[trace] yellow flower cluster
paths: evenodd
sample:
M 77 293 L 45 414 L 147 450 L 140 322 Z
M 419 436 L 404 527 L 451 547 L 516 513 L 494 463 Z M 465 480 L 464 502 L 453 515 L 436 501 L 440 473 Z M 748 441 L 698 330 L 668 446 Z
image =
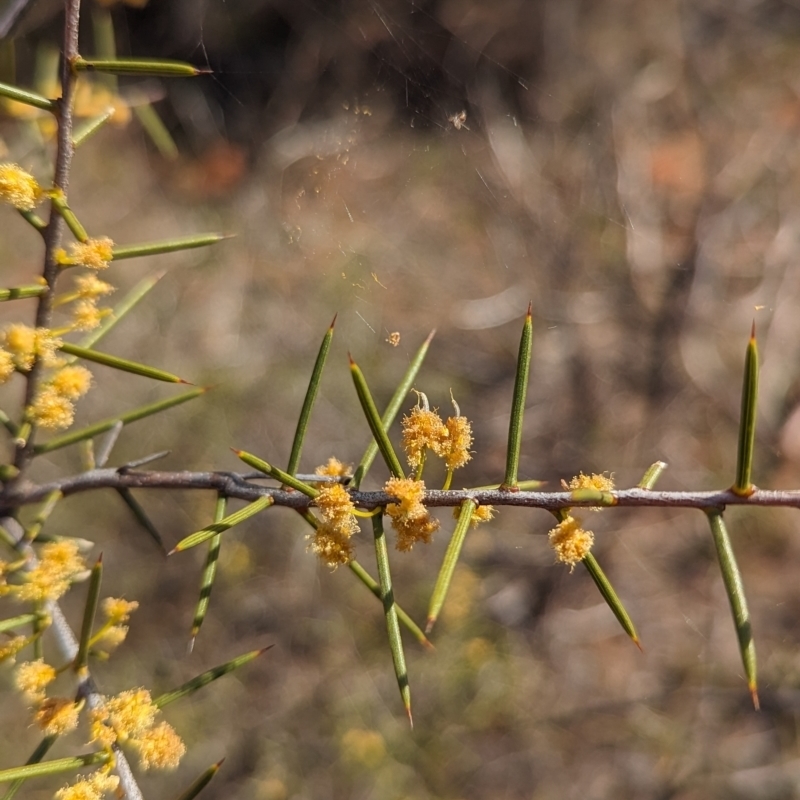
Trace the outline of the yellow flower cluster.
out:
M 384 491 L 396 498 L 399 502 L 386 505 L 386 511 L 397 534 L 396 548 L 403 552 L 411 550 L 416 542 L 430 543 L 432 535 L 439 527 L 439 521 L 432 517 L 422 502 L 425 491 L 425 482 L 411 479 L 391 478 L 385 484 Z
M 125 600 L 120 598 L 109 597 L 103 600 L 102 609 L 107 619 L 105 623 L 97 633 L 92 637 L 91 644 L 98 646 L 108 653 L 122 643 L 125 639 L 129 629 L 126 624 L 130 616 L 138 607 L 138 602 Z
M 31 211 L 43 197 L 43 192 L 35 178 L 16 164 L 3 162 L 0 166 L 0 201 L 7 203 L 22 211 Z
M 313 535 L 309 548 L 329 566 L 335 568 L 352 560 L 354 554 L 351 537 L 360 530 L 353 514 L 355 510 L 347 490 L 340 484 L 324 484 L 314 502 L 320 510 L 322 517 Z
M 119 784 L 118 776 L 110 774 L 103 769 L 88 776 L 81 776 L 74 784 L 66 786 L 56 792 L 54 800 L 99 800 L 107 793 L 116 792 Z
M 557 526 L 549 531 L 549 540 L 556 554 L 557 560 L 570 565 L 571 569 L 589 553 L 594 541 L 594 535 L 592 531 L 582 528 L 580 520 L 570 515 L 564 518 Z M 568 481 L 560 481 L 564 490 L 576 491 L 581 490 L 594 490 L 602 492 L 607 492 L 614 489 L 614 482 L 612 477 L 604 474 L 593 473 L 588 475 L 581 472 Z M 588 510 L 599 511 L 600 507 L 593 507 Z
M 480 523 L 492 520 L 495 512 L 494 507 L 490 505 L 479 505 L 474 510 L 470 518 L 470 527 L 477 527 Z M 453 516 L 456 520 L 460 517 L 461 507 L 456 507 L 453 511 Z
M 35 661 L 22 663 L 16 668 L 14 681 L 16 688 L 24 695 L 29 704 L 35 707 L 34 722 L 46 735 L 62 735 L 70 732 L 77 727 L 82 704 L 65 697 L 46 697 L 46 687 L 56 679 L 56 670 L 50 665 L 40 659 Z
M 571 516 L 568 516 L 554 528 L 549 531 L 549 541 L 555 551 L 558 561 L 570 565 L 571 569 L 589 553 L 594 541 L 594 532 L 582 528 L 579 520 Z
M 91 389 L 92 373 L 83 366 L 72 365 L 61 368 L 47 381 L 41 385 L 35 398 L 28 410 L 28 417 L 30 421 L 43 428 L 54 429 L 70 427 L 74 418 L 74 402 Z
M 464 466 L 471 458 L 470 448 L 473 442 L 471 425 L 466 417 L 461 416 L 456 405 L 456 415 L 443 422 L 436 410 L 430 410 L 427 398 L 423 393 L 419 393 L 420 403 L 402 421 L 403 446 L 410 467 L 418 471 L 423 465 L 427 450 L 431 450 L 436 455 L 444 460 L 449 472 Z
M 101 270 L 107 268 L 113 257 L 113 241 L 108 237 L 99 237 L 95 238 L 89 238 L 84 242 L 76 242 L 71 245 L 71 252 L 69 258 L 69 264 L 80 265 L 93 270 Z
M 0 561 L 0 595 L 8 594 L 21 602 L 43 602 L 47 600 L 56 600 L 67 592 L 72 581 L 86 570 L 86 566 L 78 551 L 78 545 L 73 541 L 68 539 L 58 542 L 50 542 L 41 547 L 39 564 L 27 572 L 19 571 L 22 582 L 18 584 L 9 584 L 5 581 L 4 574 L 8 565 Z
M 143 688 L 126 691 L 104 700 L 100 707 L 92 710 L 90 723 L 92 739 L 105 748 L 110 748 L 116 743 L 128 745 L 138 752 L 141 768 L 174 769 L 185 752 L 185 745 L 169 723 L 155 721 L 159 711 L 153 703 L 149 692 Z
M 57 353 L 62 341 L 47 328 L 35 328 L 22 324 L 10 324 L 2 331 L 2 346 L 4 351 L 10 355 L 12 369 L 17 369 L 23 372 L 29 372 L 35 361 L 40 360 L 45 367 L 60 366 L 63 362 Z M 11 371 L 4 367 L 5 379 L 10 376 Z
M 46 695 L 45 689 L 56 677 L 56 671 L 52 666 L 46 663 L 41 659 L 31 662 L 24 662 L 17 667 L 14 680 L 17 690 L 21 692 L 31 704 L 43 701 Z
M 315 475 L 340 478 L 345 478 L 351 476 L 351 471 L 350 467 L 344 464 L 335 457 L 330 457 L 326 464 L 319 466 L 315 468 Z M 319 485 L 325 485 L 324 483 Z

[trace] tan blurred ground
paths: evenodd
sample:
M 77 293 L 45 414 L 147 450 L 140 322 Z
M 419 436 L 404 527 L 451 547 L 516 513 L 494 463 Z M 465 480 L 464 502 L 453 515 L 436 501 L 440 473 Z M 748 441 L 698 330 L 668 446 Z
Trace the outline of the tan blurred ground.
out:
M 338 313 L 334 346 L 303 459 L 304 470 L 335 456 L 356 463 L 369 439 L 347 371 L 346 353 L 353 353 L 383 403 L 430 328 L 438 331 L 417 387 L 447 411 L 450 388 L 476 430 L 475 460 L 456 481 L 465 486 L 497 482 L 502 474 L 514 362 L 525 306 L 533 300 L 535 342 L 521 475 L 557 483 L 581 470 L 611 471 L 620 486 L 634 485 L 655 459 L 669 462 L 663 488 L 723 488 L 733 479 L 742 359 L 751 321 L 756 320 L 763 365 L 756 482 L 763 487 L 800 485 L 800 271 L 798 265 L 800 230 L 800 11 L 780 2 L 550 2 L 535 5 L 507 0 L 494 11 L 476 2 L 443 4 L 437 14 L 480 50 L 508 30 L 515 54 L 535 46 L 538 70 L 517 110 L 478 72 L 464 103 L 472 110 L 459 130 L 448 117 L 462 109 L 434 96 L 428 127 L 413 129 L 385 96 L 343 99 L 324 117 L 287 125 L 254 148 L 252 164 L 230 145 L 216 144 L 202 157 L 165 167 L 135 128 L 103 132 L 77 158 L 71 201 L 91 230 L 125 243 L 212 229 L 238 234 L 210 251 L 114 265 L 110 275 L 122 287 L 166 265 L 169 272 L 150 298 L 106 340 L 106 349 L 218 387 L 203 400 L 125 430 L 114 464 L 169 447 L 163 467 L 239 469 L 231 445 L 284 462 L 316 348 L 333 315 Z M 275 644 L 259 661 L 167 713 L 191 748 L 177 775 L 145 779 L 146 797 L 171 796 L 209 763 L 228 758 L 204 797 L 267 800 L 298 798 L 596 799 L 603 798 L 791 798 L 800 796 L 797 724 L 800 707 L 799 542 L 793 513 L 728 513 L 750 601 L 760 666 L 762 712 L 750 708 L 732 624 L 704 519 L 696 512 L 607 510 L 593 520 L 597 555 L 640 629 L 643 655 L 622 635 L 584 570 L 556 567 L 546 541 L 549 515 L 509 510 L 470 537 L 430 655 L 407 642 L 416 728 L 409 732 L 399 702 L 379 606 L 345 569 L 331 574 L 308 554 L 300 520 L 277 508 L 227 535 L 209 616 L 192 656 L 185 653 L 202 555 L 194 551 L 165 561 L 113 496 L 67 500 L 52 529 L 98 541 L 110 590 L 141 601 L 128 642 L 98 676 L 109 692 L 144 683 L 159 692 L 247 649 Z M 452 523 L 446 514 L 434 544 L 394 558 L 397 599 L 421 620 Z M 139 497 L 171 543 L 209 521 L 213 498 L 161 493 Z M 167 393 L 134 376 L 113 377 L 97 369 L 98 390 L 81 407 L 82 422 L 103 417 Z M 36 269 L 36 239 L 4 212 L 0 252 L 11 285 Z M 0 706 L 1 766 L 22 763 L 38 741 L 34 730 L 18 733 L 21 704 L 8 694 Z M 61 454 L 38 467 L 40 478 L 77 469 L 77 457 Z M 55 784 L 40 783 L 19 796 L 49 797 Z M 358 558 L 373 567 L 366 535 Z

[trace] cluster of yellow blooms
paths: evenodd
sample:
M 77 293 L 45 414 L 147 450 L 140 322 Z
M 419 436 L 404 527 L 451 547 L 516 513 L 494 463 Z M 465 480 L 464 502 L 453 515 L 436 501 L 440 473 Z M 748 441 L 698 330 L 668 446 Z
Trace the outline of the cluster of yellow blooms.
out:
M 582 527 L 580 519 L 567 515 L 559 524 L 549 531 L 549 541 L 555 552 L 558 561 L 569 565 L 571 569 L 589 553 L 594 542 L 594 536 L 593 532 Z M 565 490 L 593 489 L 604 492 L 614 489 L 614 483 L 611 477 L 600 474 L 585 475 L 581 472 L 578 476 L 573 477 L 568 483 L 562 480 L 562 485 Z M 600 510 L 595 508 L 590 510 Z
M 321 487 L 315 502 L 321 513 L 322 517 L 313 536 L 310 549 L 328 565 L 333 568 L 350 562 L 353 557 L 353 547 L 350 539 L 359 529 L 353 513 L 355 509 L 346 488 L 338 483 Z
M 409 465 L 412 469 L 419 470 L 423 465 L 427 450 L 431 450 L 436 455 L 444 460 L 447 468 L 450 472 L 467 464 L 471 458 L 470 448 L 473 441 L 471 426 L 467 418 L 461 416 L 456 405 L 456 416 L 448 418 L 445 423 L 435 409 L 431 412 L 426 395 L 419 393 L 420 403 L 402 421 L 402 429 L 403 445 Z
M 96 708 L 92 709 L 90 716 L 91 741 L 109 749 L 115 744 L 130 746 L 136 751 L 142 768 L 172 769 L 178 766 L 180 760 L 185 753 L 185 745 L 169 723 L 156 721 L 159 711 L 146 688 L 125 691 L 106 699 Z
M 0 336 L 0 383 L 6 382 L 15 371 L 28 372 L 36 361 L 54 371 L 47 380 L 43 381 L 34 400 L 27 410 L 28 421 L 46 428 L 66 428 L 73 422 L 75 401 L 89 390 L 92 378 L 91 373 L 84 367 L 69 364 L 57 354 L 62 341 L 49 330 L 44 328 L 33 328 L 19 323 L 8 325 Z
M 470 447 L 473 441 L 471 426 L 468 420 L 460 415 L 457 405 L 455 416 L 443 421 L 436 411 L 431 412 L 426 395 L 419 393 L 420 402 L 402 421 L 403 445 L 409 465 L 420 476 L 428 449 L 444 460 L 449 477 L 455 469 L 462 467 L 471 459 Z M 334 568 L 352 561 L 354 550 L 351 539 L 359 529 L 355 517 L 355 509 L 346 488 L 340 484 L 320 483 L 315 503 L 323 516 L 312 536 L 309 548 L 328 565 Z M 386 511 L 397 534 L 396 548 L 401 551 L 410 551 L 416 542 L 429 543 L 440 522 L 432 517 L 422 502 L 425 492 L 424 481 L 412 478 L 391 478 L 384 486 L 384 491 L 398 500 L 386 506 Z M 327 464 L 316 469 L 316 474 L 321 476 L 342 477 L 348 473 L 343 463 L 332 457 Z M 473 525 L 492 518 L 494 510 L 489 506 L 476 508 L 471 521 Z
M 128 746 L 137 753 L 142 769 L 170 769 L 176 767 L 185 752 L 185 745 L 169 723 L 156 720 L 159 712 L 148 691 L 140 688 L 103 698 L 90 710 L 90 743 L 96 743 L 109 753 L 116 744 Z M 34 709 L 34 722 L 47 736 L 64 735 L 76 729 L 86 701 L 47 695 L 47 689 L 60 672 L 42 659 L 18 664 L 14 676 L 15 686 Z M 125 623 L 139 604 L 118 598 L 106 598 L 102 605 L 107 621 L 90 641 L 90 645 L 114 646 L 124 639 L 127 629 Z M 103 769 L 89 776 L 79 778 L 75 783 L 60 790 L 56 795 L 57 800 L 98 800 L 104 793 L 116 790 L 119 779 L 108 773 L 113 762 L 112 757 Z M 41 564 L 53 571 L 53 556 L 43 553 Z
M 432 535 L 439 527 L 439 521 L 432 517 L 422 502 L 425 491 L 424 481 L 411 479 L 391 478 L 385 484 L 384 491 L 398 499 L 399 503 L 391 503 L 386 506 L 386 511 L 397 534 L 396 548 L 400 551 L 406 552 L 412 549 L 416 542 L 430 543 Z
M 42 546 L 38 564 L 30 570 L 22 570 L 26 562 L 20 561 L 14 565 L 0 560 L 0 596 L 9 595 L 21 602 L 32 602 L 39 603 L 56 600 L 65 594 L 74 580 L 86 573 L 86 565 L 79 553 L 77 544 L 73 540 L 67 539 L 62 541 L 47 543 Z M 13 584 L 7 582 L 6 577 L 9 573 L 20 576 L 21 582 Z
M 7 381 L 15 372 L 28 373 L 36 362 L 54 372 L 40 384 L 36 397 L 26 411 L 27 422 L 45 428 L 56 429 L 69 427 L 73 423 L 75 402 L 91 387 L 91 373 L 84 367 L 71 365 L 68 360 L 58 355 L 62 343 L 59 334 L 74 331 L 88 331 L 96 328 L 111 310 L 98 308 L 98 299 L 114 291 L 114 287 L 91 274 L 76 277 L 73 290 L 54 299 L 54 307 L 71 304 L 72 322 L 57 332 L 42 328 L 34 328 L 21 324 L 9 324 L 0 334 L 0 383 Z M 54 195 L 44 190 L 31 175 L 16 164 L 4 163 L 0 165 L 0 201 L 8 203 L 21 211 L 31 211 L 43 198 Z M 62 249 L 55 254 L 62 268 L 81 266 L 94 271 L 105 269 L 113 258 L 113 242 L 107 237 L 96 237 L 73 243 L 68 254 Z

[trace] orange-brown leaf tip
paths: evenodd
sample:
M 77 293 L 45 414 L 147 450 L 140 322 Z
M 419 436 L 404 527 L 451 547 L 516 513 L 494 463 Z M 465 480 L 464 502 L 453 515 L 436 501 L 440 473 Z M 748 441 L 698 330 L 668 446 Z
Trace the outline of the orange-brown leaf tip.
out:
M 527 310 L 526 317 L 528 321 L 532 318 L 532 301 L 529 301 L 529 304 Z
M 429 652 L 434 652 L 436 649 L 434 644 L 427 638 L 424 638 L 419 641 Z
M 212 770 L 213 768 L 215 772 L 219 770 L 219 769 L 225 761 L 225 757 L 223 757 L 217 762 L 213 765 L 212 766 Z
M 330 324 L 329 329 L 331 329 L 332 330 L 335 326 L 338 316 L 338 312 L 336 312 L 331 323 Z
M 633 642 L 640 651 L 642 653 L 644 653 L 643 647 L 638 637 L 639 636 L 633 636 L 632 639 Z
M 410 726 L 413 730 L 414 725 L 410 705 L 407 705 L 405 709 L 406 711 Z
M 257 656 L 261 655 L 265 652 L 271 649 L 276 645 L 272 644 L 271 644 L 269 645 L 259 649 L 258 651 L 255 651 Z
M 352 369 L 357 366 L 355 361 L 353 360 L 352 356 L 348 351 L 348 357 L 350 368 Z
M 98 556 L 96 563 L 96 566 L 98 566 L 102 565 L 103 557 L 103 553 L 101 552 Z
M 760 703 L 757 690 L 757 687 L 755 683 L 753 683 L 748 686 L 750 693 L 754 708 L 756 711 L 760 711 Z
M 189 386 L 195 386 L 195 384 L 191 382 L 181 378 L 178 378 L 178 383 Z
M 240 457 L 245 451 L 232 447 L 231 446 L 231 451 L 238 457 Z

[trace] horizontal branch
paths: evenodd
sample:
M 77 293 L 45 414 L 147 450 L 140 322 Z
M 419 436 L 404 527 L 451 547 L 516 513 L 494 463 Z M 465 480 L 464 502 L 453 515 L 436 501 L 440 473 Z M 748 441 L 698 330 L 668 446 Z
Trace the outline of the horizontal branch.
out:
M 314 502 L 299 492 L 256 484 L 252 473 L 169 471 L 142 471 L 123 467 L 115 469 L 97 469 L 43 484 L 19 483 L 0 491 L 0 507 L 9 509 L 44 501 L 54 492 L 60 492 L 65 496 L 104 488 L 117 489 L 209 490 L 230 498 L 251 501 L 270 495 L 276 505 L 299 509 L 305 509 Z M 571 507 L 617 506 L 622 507 L 660 507 L 722 510 L 727 506 L 789 507 L 800 508 L 800 490 L 756 490 L 748 496 L 739 495 L 730 490 L 714 491 L 656 491 L 634 488 L 604 492 L 604 503 L 593 497 L 577 499 L 571 491 L 548 492 L 534 491 L 513 492 L 496 489 L 429 491 L 425 493 L 424 504 L 430 507 L 456 507 L 468 498 L 482 505 L 540 508 L 551 511 Z M 351 491 L 351 498 L 356 507 L 372 509 L 394 502 L 396 498 L 381 491 Z

